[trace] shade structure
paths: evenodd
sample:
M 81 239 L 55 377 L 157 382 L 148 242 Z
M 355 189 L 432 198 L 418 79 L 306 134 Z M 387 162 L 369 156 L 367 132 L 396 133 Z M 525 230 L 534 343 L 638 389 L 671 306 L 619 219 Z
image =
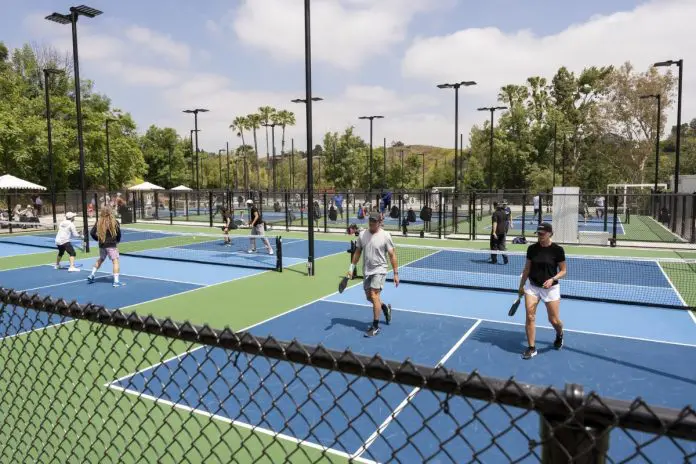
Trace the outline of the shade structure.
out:
M 9 174 L 5 174 L 7 175 L 0 176 L 0 190 L 46 190 L 46 188 L 37 184 L 18 178 Z
M 164 188 L 156 185 L 149 182 L 145 182 L 140 184 L 133 186 L 128 189 L 130 191 L 146 191 L 165 190 Z
M 171 189 L 173 191 L 190 191 L 194 190 L 184 185 L 180 185 L 176 187 Z

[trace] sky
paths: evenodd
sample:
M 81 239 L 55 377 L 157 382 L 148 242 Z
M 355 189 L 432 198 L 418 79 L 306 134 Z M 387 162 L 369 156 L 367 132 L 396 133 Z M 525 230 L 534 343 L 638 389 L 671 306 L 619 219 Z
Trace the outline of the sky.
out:
M 641 72 L 658 60 L 685 59 L 683 121 L 696 117 L 696 70 L 696 48 L 692 47 L 696 0 L 475 0 L 312 0 L 312 78 L 314 95 L 325 99 L 313 105 L 313 144 L 320 143 L 324 133 L 355 126 L 357 134 L 369 140 L 369 122 L 358 120 L 358 116 L 385 115 L 374 123 L 374 145 L 400 140 L 406 144 L 425 144 L 449 147 L 454 145 L 454 91 L 437 89 L 439 83 L 473 80 L 478 85 L 460 90 L 460 128 L 467 146 L 470 127 L 482 124 L 489 114 L 477 112 L 476 108 L 495 104 L 499 88 L 507 84 L 523 84 L 528 76 L 543 76 L 550 80 L 561 65 L 577 73 L 587 66 L 620 65 L 629 60 Z M 132 114 L 142 133 L 152 124 L 174 128 L 185 137 L 193 127 L 193 116 L 181 113 L 184 108 L 207 108 L 211 112 L 199 115 L 199 147 L 210 152 L 242 142 L 229 127 L 233 119 L 267 105 L 295 112 L 298 125 L 286 129 L 286 140 L 295 139 L 295 147 L 303 150 L 306 144 L 304 106 L 289 102 L 305 96 L 303 0 L 210 0 L 195 2 L 180 0 L 89 0 L 88 5 L 105 12 L 101 17 L 79 20 L 80 77 L 94 81 L 96 91 L 110 96 L 113 106 Z M 50 45 L 71 54 L 70 27 L 48 22 L 43 18 L 54 11 L 65 13 L 73 4 L 57 0 L 2 0 L 4 13 L 0 18 L 0 39 L 12 48 L 28 43 Z M 676 105 L 669 109 L 668 124 L 676 123 Z M 276 145 L 280 151 L 280 134 L 277 130 Z

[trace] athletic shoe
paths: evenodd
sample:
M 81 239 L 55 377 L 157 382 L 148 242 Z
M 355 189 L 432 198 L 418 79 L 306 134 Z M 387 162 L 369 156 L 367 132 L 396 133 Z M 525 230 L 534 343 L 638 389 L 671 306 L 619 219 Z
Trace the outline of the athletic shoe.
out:
M 68 272 L 80 272 L 80 269 L 75 267 L 70 267 L 68 270 Z
M 270 250 L 269 251 L 269 255 L 274 255 L 274 251 L 272 249 Z
M 563 333 L 559 334 L 561 335 L 557 334 L 553 345 L 555 349 L 559 350 L 560 349 L 562 348 L 563 344 Z
M 89 284 L 91 284 L 95 282 L 95 276 L 91 275 L 87 277 L 87 280 Z
M 522 355 L 522 358 L 526 360 L 530 359 L 536 356 L 537 355 L 537 351 L 536 348 L 529 347 Z
M 379 334 L 380 333 L 380 329 L 378 327 L 370 326 L 365 333 L 364 337 L 370 338 L 375 336 Z
M 55 265 L 53 266 L 55 270 L 59 270 L 61 269 L 59 265 Z
M 250 254 L 252 254 L 256 252 L 256 250 L 253 250 L 249 249 L 248 252 Z
M 387 304 L 385 308 L 383 308 L 387 325 L 389 325 L 391 321 L 392 317 L 392 309 L 391 304 Z
M 121 282 L 114 282 L 113 285 L 114 288 L 122 287 L 125 286 L 125 283 Z

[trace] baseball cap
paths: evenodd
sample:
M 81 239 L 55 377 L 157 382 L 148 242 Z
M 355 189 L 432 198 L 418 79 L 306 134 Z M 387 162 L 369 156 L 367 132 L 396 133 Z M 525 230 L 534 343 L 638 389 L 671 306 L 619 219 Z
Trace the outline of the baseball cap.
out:
M 553 233 L 552 225 L 551 224 L 547 222 L 542 222 L 544 223 L 539 224 L 537 228 L 537 232 L 544 232 Z
M 65 216 L 68 220 L 74 219 L 76 215 L 72 212 L 67 212 Z
M 246 201 L 247 206 L 248 205 L 253 204 L 253 200 L 249 199 Z
M 374 211 L 370 213 L 369 217 L 369 221 L 379 222 L 381 219 L 380 213 Z

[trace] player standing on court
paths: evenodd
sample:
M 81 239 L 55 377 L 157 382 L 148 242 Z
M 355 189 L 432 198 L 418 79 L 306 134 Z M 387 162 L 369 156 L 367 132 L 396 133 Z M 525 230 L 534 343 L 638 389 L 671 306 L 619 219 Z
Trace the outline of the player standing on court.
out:
M 381 299 L 381 291 L 383 290 L 388 270 L 387 255 L 389 256 L 394 276 L 394 284 L 398 287 L 399 282 L 397 257 L 393 242 L 390 234 L 381 228 L 380 213 L 376 211 L 369 214 L 369 229 L 361 231 L 357 241 L 357 249 L 353 257 L 347 277 L 351 278 L 356 265 L 363 254 L 363 273 L 364 279 L 363 286 L 367 300 L 373 304 L 373 324 L 366 330 L 365 337 L 373 337 L 380 333 L 379 320 L 380 310 L 384 313 L 386 323 L 390 325 L 392 314 L 391 305 L 383 303 Z
M 533 198 L 533 205 L 534 215 L 533 220 L 529 223 L 531 224 L 535 223 L 534 222 L 534 221 L 541 220 L 540 203 L 540 194 L 537 193 Z
M 249 199 L 246 203 L 250 209 L 249 218 L 249 224 L 251 228 L 251 235 L 261 237 L 264 242 L 269 254 L 272 255 L 274 254 L 273 250 L 268 240 L 265 236 L 265 232 L 264 221 L 260 212 L 254 204 L 253 200 Z M 250 240 L 250 248 L 247 253 L 256 253 L 256 239 L 252 237 Z
M 563 345 L 563 324 L 560 318 L 560 289 L 559 280 L 565 276 L 567 271 L 564 249 L 560 246 L 552 242 L 553 229 L 550 223 L 542 223 L 537 227 L 538 242 L 529 246 L 527 251 L 525 267 L 520 280 L 519 291 L 520 296 L 525 295 L 526 319 L 525 326 L 528 343 L 528 347 L 522 355 L 523 359 L 530 359 L 536 355 L 535 338 L 536 329 L 535 325 L 536 311 L 539 301 L 543 301 L 546 307 L 549 321 L 556 331 L 556 336 L 553 347 L 559 350 Z
M 75 213 L 69 212 L 65 214 L 65 220 L 60 223 L 58 227 L 58 231 L 55 239 L 55 243 L 58 249 L 58 252 L 55 269 L 60 269 L 60 262 L 64 254 L 67 253 L 69 257 L 70 266 L 68 270 L 70 272 L 78 272 L 81 270 L 75 267 L 75 258 L 76 254 L 72 245 L 71 240 L 73 238 L 81 238 L 82 236 L 78 233 L 74 224 Z
M 223 223 L 222 229 L 223 233 L 224 241 L 225 246 L 231 246 L 231 240 L 229 236 L 229 230 L 231 226 L 232 219 L 230 214 L 228 212 L 227 208 L 222 207 L 220 211 L 221 211 L 221 215 Z
M 105 206 L 100 213 L 99 219 L 90 232 L 91 237 L 99 244 L 100 257 L 95 264 L 88 279 L 88 283 L 94 283 L 96 273 L 103 263 L 108 257 L 112 262 L 113 268 L 113 287 L 119 287 L 125 285 L 119 281 L 120 267 L 118 245 L 121 239 L 121 233 L 120 226 L 113 214 L 111 206 Z
M 495 210 L 492 216 L 492 227 L 490 239 L 490 247 L 491 251 L 506 251 L 505 239 L 507 219 L 507 215 L 502 204 L 500 206 L 496 201 L 494 204 Z M 497 264 L 497 259 L 498 255 L 495 253 L 491 253 L 490 264 Z M 508 264 L 508 258 L 507 254 L 502 254 L 504 264 Z

